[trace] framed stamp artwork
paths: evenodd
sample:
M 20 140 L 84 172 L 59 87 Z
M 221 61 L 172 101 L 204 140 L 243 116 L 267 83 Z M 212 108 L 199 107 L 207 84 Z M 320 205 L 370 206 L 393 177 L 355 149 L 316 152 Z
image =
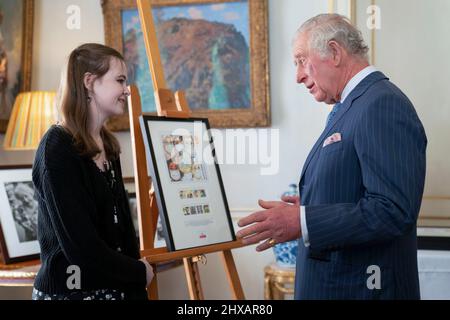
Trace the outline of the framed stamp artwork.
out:
M 214 152 L 214 144 L 209 131 L 210 127 L 207 119 L 196 118 L 186 119 L 166 118 L 148 115 L 142 115 L 140 119 L 141 127 L 147 154 L 147 159 L 150 169 L 150 173 L 154 186 L 156 198 L 166 244 L 170 251 L 193 248 L 227 242 L 236 240 L 226 196 L 220 171 Z
M 39 257 L 40 249 L 37 237 L 37 219 L 38 207 L 31 175 L 32 170 L 30 166 L 0 166 L 0 244 L 2 255 L 2 259 L 5 264 L 35 259 Z

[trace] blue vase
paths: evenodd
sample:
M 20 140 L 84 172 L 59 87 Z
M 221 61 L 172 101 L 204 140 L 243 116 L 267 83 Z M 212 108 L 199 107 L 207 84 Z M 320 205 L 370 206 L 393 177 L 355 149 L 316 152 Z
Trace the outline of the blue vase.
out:
M 277 264 L 282 267 L 288 267 L 290 268 L 295 267 L 296 263 L 298 246 L 298 240 L 294 240 L 283 243 L 276 244 L 273 248 Z M 297 188 L 297 184 L 290 184 L 288 192 L 283 193 L 283 196 L 298 196 Z
M 273 247 L 274 253 L 276 258 L 276 262 L 279 266 L 284 267 L 288 267 L 290 268 L 295 267 L 296 263 L 297 256 L 298 242 L 297 240 L 292 240 L 294 241 L 290 241 L 283 243 L 278 244 Z

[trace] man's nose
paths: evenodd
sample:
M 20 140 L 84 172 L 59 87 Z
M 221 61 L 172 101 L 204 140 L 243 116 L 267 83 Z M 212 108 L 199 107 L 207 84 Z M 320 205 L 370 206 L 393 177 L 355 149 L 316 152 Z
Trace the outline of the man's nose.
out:
M 301 83 L 305 82 L 306 78 L 306 75 L 303 69 L 299 66 L 297 69 L 296 76 L 297 83 L 301 84 Z

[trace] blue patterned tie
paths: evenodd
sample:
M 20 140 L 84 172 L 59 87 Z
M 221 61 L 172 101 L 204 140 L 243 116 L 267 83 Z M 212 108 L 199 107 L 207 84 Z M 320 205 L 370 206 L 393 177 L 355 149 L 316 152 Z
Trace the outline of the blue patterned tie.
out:
M 342 105 L 343 104 L 339 102 L 334 105 L 332 110 L 329 114 L 327 118 L 326 127 L 330 124 L 335 115 L 339 110 Z

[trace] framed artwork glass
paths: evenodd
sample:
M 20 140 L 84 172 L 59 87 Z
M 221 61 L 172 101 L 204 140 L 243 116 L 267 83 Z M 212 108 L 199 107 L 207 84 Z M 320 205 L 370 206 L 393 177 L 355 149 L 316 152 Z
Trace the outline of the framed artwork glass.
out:
M 37 237 L 37 219 L 38 207 L 31 175 L 32 171 L 31 166 L 0 166 L 0 245 L 4 264 L 35 259 L 39 257 L 40 249 Z
M 0 0 L 0 133 L 4 133 L 6 130 L 14 102 L 18 93 L 30 90 L 31 82 L 32 49 L 33 45 L 33 26 L 34 0 Z
M 165 239 L 167 246 L 170 251 L 193 248 L 232 241 L 236 240 L 229 209 L 219 167 L 215 158 L 213 141 L 209 131 L 210 127 L 207 119 L 195 118 L 186 119 L 166 118 L 147 115 L 142 115 L 140 119 L 149 165 Z
M 185 92 L 188 104 L 195 117 L 208 118 L 212 127 L 266 127 L 270 125 L 267 8 L 267 0 L 152 0 L 152 7 L 155 26 L 165 78 L 168 88 L 174 92 L 180 90 Z M 129 83 L 138 85 L 144 113 L 156 112 L 153 87 L 137 8 L 135 0 L 103 0 L 106 44 L 123 53 L 127 65 Z M 109 121 L 108 126 L 114 130 L 127 130 L 129 126 L 128 114 Z
M 136 239 L 139 244 L 139 227 L 137 209 L 136 195 L 133 191 L 132 193 L 128 193 L 131 215 L 133 223 L 136 233 Z M 162 224 L 160 215 L 159 217 L 157 225 L 157 231 L 155 235 L 154 244 L 154 248 L 159 248 L 166 247 L 166 244 Z M 156 264 L 156 271 L 159 272 L 169 270 L 182 265 L 184 261 L 180 260 L 173 260 L 171 261 L 163 262 Z M 134 188 L 134 177 L 124 178 L 125 187 L 128 189 L 130 187 Z M 128 180 L 129 182 L 125 181 Z
M 133 191 L 133 193 L 128 193 L 129 202 L 131 215 L 132 220 L 136 235 L 136 239 L 139 244 L 139 226 L 137 208 L 137 204 L 136 195 Z M 157 248 L 166 247 L 166 244 L 162 225 L 161 216 L 158 216 L 157 228 L 154 240 L 154 247 Z

